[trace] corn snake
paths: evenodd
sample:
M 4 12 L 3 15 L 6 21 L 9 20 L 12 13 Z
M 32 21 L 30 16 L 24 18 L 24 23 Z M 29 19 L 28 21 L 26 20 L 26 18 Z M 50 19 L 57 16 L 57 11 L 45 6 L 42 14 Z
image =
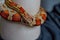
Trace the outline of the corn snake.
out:
M 30 26 L 38 26 L 44 23 L 45 20 L 46 22 L 46 18 L 47 16 L 45 10 L 42 8 L 41 7 L 39 11 L 36 15 L 32 16 L 30 15 L 25 11 L 27 10 L 23 10 L 25 9 L 21 6 L 15 3 L 11 0 L 5 0 L 5 2 L 1 7 L 2 11 L 1 9 L 0 14 L 4 19 L 16 22 L 22 22 Z M 40 13 L 40 11 L 41 11 L 41 12 Z

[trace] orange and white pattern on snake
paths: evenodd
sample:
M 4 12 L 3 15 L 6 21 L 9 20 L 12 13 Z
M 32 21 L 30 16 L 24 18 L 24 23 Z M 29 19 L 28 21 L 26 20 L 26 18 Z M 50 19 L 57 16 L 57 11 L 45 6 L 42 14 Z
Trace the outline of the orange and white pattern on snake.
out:
M 2 11 L 7 13 L 8 11 L 8 15 L 9 15 L 7 19 L 9 20 L 16 21 L 16 22 L 21 21 L 20 15 L 15 11 L 9 8 L 4 4 L 2 5 L 4 6 L 1 6 Z M 5 15 L 7 15 L 6 13 Z M 2 13 L 1 12 L 1 14 L 2 14 Z
M 39 13 L 35 13 L 37 14 L 33 16 L 29 15 L 30 14 L 25 11 L 27 10 L 24 10 L 24 8 L 22 6 L 15 3 L 11 0 L 5 0 L 5 2 L 2 6 L 2 4 L 0 4 L 0 15 L 5 19 L 16 22 L 20 22 L 24 21 L 22 22 L 30 26 L 38 26 L 44 23 L 46 20 L 47 15 L 44 9 L 43 8 L 39 8 L 41 9 L 37 12 Z

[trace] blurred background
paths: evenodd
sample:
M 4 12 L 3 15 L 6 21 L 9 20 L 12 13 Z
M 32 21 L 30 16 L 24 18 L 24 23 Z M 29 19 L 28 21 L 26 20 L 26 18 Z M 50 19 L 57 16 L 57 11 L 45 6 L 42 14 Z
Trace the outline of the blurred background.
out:
M 52 11 L 54 5 L 58 4 L 59 2 L 60 4 L 60 0 L 41 0 L 41 6 L 47 10 L 48 12 Z

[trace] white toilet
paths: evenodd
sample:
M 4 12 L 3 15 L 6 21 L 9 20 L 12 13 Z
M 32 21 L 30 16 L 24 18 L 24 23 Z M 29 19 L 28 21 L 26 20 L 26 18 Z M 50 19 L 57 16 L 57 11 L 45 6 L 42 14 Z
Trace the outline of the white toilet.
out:
M 2 38 L 5 40 L 36 40 L 40 35 L 41 31 L 41 27 L 39 26 L 33 28 L 29 28 L 24 25 L 23 25 L 20 23 L 16 23 L 8 21 L 2 18 L 1 17 L 0 23 L 2 28 L 1 33 Z M 21 5 L 22 5 L 23 8 L 29 13 L 31 14 L 29 15 L 34 15 L 39 11 L 40 5 L 41 0 L 12 0 L 15 2 Z M 2 0 L 2 1 L 3 1 L 4 0 Z M 1 1 L 0 0 L 0 2 L 1 2 Z

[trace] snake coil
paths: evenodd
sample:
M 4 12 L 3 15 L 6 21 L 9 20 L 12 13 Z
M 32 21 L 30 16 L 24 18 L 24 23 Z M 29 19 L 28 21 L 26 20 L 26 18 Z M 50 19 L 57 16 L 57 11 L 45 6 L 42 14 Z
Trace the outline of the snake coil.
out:
M 24 22 L 22 23 L 26 22 L 24 23 L 30 26 L 38 26 L 44 23 L 44 21 L 45 21 L 47 16 L 45 10 L 42 8 L 40 8 L 38 13 L 36 15 L 32 16 L 27 13 L 25 9 L 24 11 L 24 8 L 22 6 L 15 3 L 11 0 L 5 0 L 5 2 L 1 7 L 2 11 L 0 11 L 0 15 L 4 18 L 11 21 L 20 22 Z M 12 14 L 11 12 L 12 9 Z

